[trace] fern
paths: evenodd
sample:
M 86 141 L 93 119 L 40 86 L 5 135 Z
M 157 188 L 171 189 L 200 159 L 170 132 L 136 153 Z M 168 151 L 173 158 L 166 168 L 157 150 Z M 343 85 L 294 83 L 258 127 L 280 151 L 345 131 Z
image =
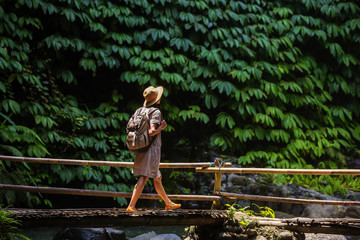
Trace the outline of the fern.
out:
M 13 146 L 0 144 L 0 148 L 3 150 L 0 152 L 4 152 L 1 154 L 7 155 L 11 155 L 16 156 L 23 157 L 23 156 L 22 152 L 18 149 L 14 147 Z
M 0 238 L 3 239 L 11 239 L 16 238 L 28 240 L 31 239 L 22 234 L 18 233 L 18 227 L 21 226 L 21 222 L 11 217 L 12 213 L 6 209 L 4 209 L 0 208 Z

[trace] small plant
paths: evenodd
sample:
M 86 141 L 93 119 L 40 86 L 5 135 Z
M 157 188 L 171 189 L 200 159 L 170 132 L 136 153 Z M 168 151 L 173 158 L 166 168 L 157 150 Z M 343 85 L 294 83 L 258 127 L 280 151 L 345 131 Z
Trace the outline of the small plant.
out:
M 20 222 L 17 220 L 10 217 L 10 216 L 12 213 L 8 211 L 5 211 L 0 208 L 0 239 L 5 240 L 17 239 L 21 239 L 30 240 L 29 238 L 19 233 L 17 233 Z
M 245 213 L 250 216 L 258 216 L 275 218 L 275 214 L 273 210 L 271 208 L 264 206 L 266 207 L 261 207 L 256 204 L 253 203 L 252 205 L 257 207 L 259 211 L 255 212 L 255 211 L 250 209 L 250 206 L 247 206 L 243 208 L 241 208 L 241 206 L 235 203 L 231 205 L 229 204 L 225 204 L 228 208 L 227 210 L 229 215 L 231 218 L 234 217 L 235 213 L 237 212 L 241 212 Z
M 241 221 L 239 223 L 245 227 L 246 228 L 248 228 L 249 224 L 250 226 L 251 221 L 246 219 L 243 217 L 241 217 Z
M 231 205 L 229 204 L 225 204 L 226 207 L 228 207 L 227 211 L 229 215 L 230 218 L 232 219 L 234 217 L 235 213 L 239 211 L 239 210 L 240 209 L 235 207 L 237 206 L 241 207 L 237 204 L 235 203 Z
M 270 208 L 266 206 L 264 207 L 259 207 L 258 205 L 254 204 L 252 205 L 256 205 L 254 206 L 258 207 L 259 211 L 260 212 L 256 215 L 266 217 L 275 218 L 275 214 L 273 210 Z
M 271 208 L 264 206 L 266 207 L 261 207 L 256 204 L 253 203 L 252 205 L 257 207 L 258 209 L 258 211 L 251 210 L 249 205 L 243 208 L 241 208 L 241 206 L 235 203 L 231 205 L 229 204 L 224 205 L 228 207 L 227 211 L 229 215 L 230 219 L 232 219 L 235 215 L 236 212 L 241 212 L 246 214 L 249 216 L 255 216 L 268 217 L 275 218 L 275 214 L 273 210 Z M 245 226 L 246 227 L 249 225 L 250 221 L 248 221 L 243 217 L 242 216 L 240 223 L 240 224 Z

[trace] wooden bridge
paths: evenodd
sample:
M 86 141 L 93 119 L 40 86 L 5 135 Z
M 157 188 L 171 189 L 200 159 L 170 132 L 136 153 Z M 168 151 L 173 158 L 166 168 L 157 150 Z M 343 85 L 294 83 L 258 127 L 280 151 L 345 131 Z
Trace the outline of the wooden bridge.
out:
M 113 208 L 104 208 L 90 209 L 6 209 L 12 213 L 12 217 L 21 220 L 23 227 L 35 227 L 43 226 L 50 227 L 54 226 L 59 227 L 116 227 L 121 226 L 125 227 L 130 226 L 213 226 L 215 227 L 223 225 L 229 218 L 227 211 L 221 210 L 195 210 L 189 209 L 166 211 L 162 209 L 139 209 L 135 212 L 126 212 L 125 209 Z M 258 226 L 273 226 L 292 231 L 297 231 L 305 233 L 322 233 L 331 234 L 360 235 L 360 219 L 328 218 L 313 219 L 305 218 L 285 218 L 281 219 L 277 218 L 251 217 L 247 217 L 249 221 L 256 221 Z
M 215 173 L 215 179 L 213 195 L 168 195 L 171 200 L 213 201 L 212 210 L 198 210 L 186 209 L 170 211 L 159 209 L 139 209 L 135 212 L 127 212 L 123 209 L 118 208 L 106 209 L 102 208 L 96 209 L 8 209 L 17 219 L 21 220 L 24 226 L 70 226 L 90 226 L 94 227 L 103 226 L 146 226 L 182 225 L 186 226 L 195 225 L 221 225 L 229 218 L 228 213 L 222 209 L 221 202 L 227 200 L 246 199 L 260 201 L 269 201 L 302 204 L 319 204 L 360 206 L 360 201 L 330 201 L 311 199 L 304 199 L 284 198 L 221 192 L 221 179 L 222 173 L 249 173 L 272 174 L 299 174 L 322 175 L 360 175 L 360 169 L 282 169 L 260 168 L 232 168 L 230 163 L 216 159 L 214 163 L 160 163 L 160 168 L 195 168 L 196 172 Z M 291 230 L 295 230 L 307 233 L 327 233 L 360 235 L 360 219 L 312 219 L 300 218 L 282 219 L 251 217 L 261 226 L 276 226 Z M 121 197 L 130 198 L 132 193 L 126 192 L 114 192 L 77 189 L 42 187 L 0 184 L 0 190 L 33 192 L 55 194 L 63 194 L 88 196 Z M 98 166 L 133 167 L 133 162 L 90 161 L 80 160 L 0 156 L 0 160 L 9 161 L 33 163 L 79 165 Z M 150 199 L 161 199 L 157 194 L 149 194 L 143 193 L 139 198 Z
M 162 209 L 139 209 L 135 212 L 126 212 L 125 209 L 119 208 L 88 208 L 84 209 L 8 209 L 17 219 L 21 220 L 24 226 L 65 226 L 80 227 L 96 227 L 137 226 L 176 226 L 207 225 L 222 225 L 228 216 L 227 212 L 222 210 L 194 210 L 188 209 L 167 211 Z

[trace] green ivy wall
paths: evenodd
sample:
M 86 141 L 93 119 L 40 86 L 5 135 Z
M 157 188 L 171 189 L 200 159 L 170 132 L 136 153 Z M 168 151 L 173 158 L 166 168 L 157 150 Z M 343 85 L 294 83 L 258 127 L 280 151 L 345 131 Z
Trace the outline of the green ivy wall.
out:
M 0 134 L 0 153 L 7 155 L 133 161 L 124 146 L 125 126 L 130 114 L 142 103 L 142 90 L 149 85 L 161 85 L 165 87 L 162 110 L 169 125 L 167 131 L 168 138 L 165 153 L 191 146 L 194 151 L 210 151 L 238 158 L 238 163 L 244 166 L 264 166 L 282 168 L 346 168 L 348 159 L 359 157 L 360 128 L 360 7 L 357 1 L 314 0 L 240 1 L 202 0 L 196 1 L 166 1 L 62 0 L 56 1 L 34 0 L 0 0 Z M 117 191 L 130 191 L 129 182 L 133 181 L 130 170 L 100 167 L 37 166 L 2 162 L 0 180 L 4 182 L 59 186 L 77 185 L 81 188 Z M 359 189 L 360 178 L 344 177 L 275 176 L 274 181 L 278 183 L 290 182 L 311 187 L 329 194 L 347 189 Z M 15 199 L 15 193 L 7 193 L 2 196 L 8 203 Z M 31 202 L 41 203 L 41 196 L 30 195 Z M 125 204 L 125 199 L 118 199 L 120 204 Z

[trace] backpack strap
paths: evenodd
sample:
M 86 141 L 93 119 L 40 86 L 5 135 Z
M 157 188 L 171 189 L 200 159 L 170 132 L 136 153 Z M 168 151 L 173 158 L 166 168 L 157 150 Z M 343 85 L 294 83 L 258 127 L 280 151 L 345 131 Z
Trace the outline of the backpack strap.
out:
M 151 115 L 156 111 L 159 109 L 156 108 L 152 109 L 151 112 L 149 108 L 148 116 L 150 117 L 150 115 Z
M 159 109 L 155 108 L 148 108 L 142 107 L 140 111 L 145 111 L 145 112 L 149 119 L 150 121 L 150 115 L 152 114 L 157 110 Z

